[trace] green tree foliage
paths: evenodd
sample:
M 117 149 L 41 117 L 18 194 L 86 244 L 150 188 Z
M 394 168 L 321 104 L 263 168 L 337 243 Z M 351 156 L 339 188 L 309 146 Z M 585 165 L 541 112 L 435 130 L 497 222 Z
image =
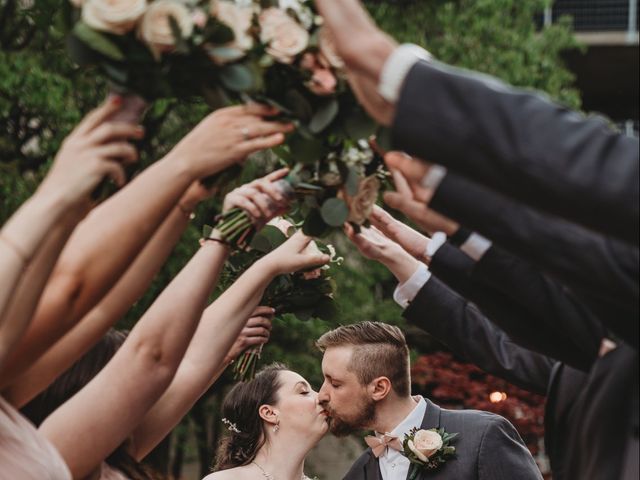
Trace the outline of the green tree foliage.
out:
M 70 61 L 66 51 L 66 35 L 71 24 L 71 9 L 67 2 L 56 0 L 21 1 L 17 0 L 0 0 L 0 224 L 34 191 L 64 138 L 83 115 L 105 98 L 108 88 L 95 72 L 78 70 Z M 454 0 L 372 1 L 366 3 L 378 23 L 399 41 L 417 43 L 426 47 L 441 61 L 495 75 L 515 85 L 546 91 L 552 98 L 574 107 L 580 107 L 579 93 L 572 87 L 573 75 L 561 64 L 560 51 L 576 46 L 566 21 L 539 32 L 533 19 L 542 12 L 543 0 Z M 403 324 L 399 309 L 391 298 L 395 282 L 383 267 L 358 257 L 342 235 L 331 239 L 346 260 L 337 273 L 339 315 L 334 322 L 326 323 L 316 320 L 303 322 L 290 316 L 276 320 L 270 345 L 265 349 L 263 363 L 276 360 L 287 362 L 317 385 L 321 383 L 319 356 L 314 347 L 314 340 L 323 332 L 332 327 L 368 319 Z M 217 416 L 222 392 L 232 381 L 227 374 L 195 408 L 179 429 L 169 456 L 167 443 L 153 462 L 166 471 L 179 472 L 185 456 L 196 455 L 205 474 L 208 470 L 215 441 L 220 432 Z M 159 158 L 205 115 L 207 109 L 203 102 L 181 104 L 167 98 L 153 105 L 145 120 L 147 137 L 140 147 L 143 164 Z M 217 199 L 199 208 L 197 221 L 190 227 L 147 293 L 122 320 L 120 327 L 130 328 L 196 250 L 202 224 L 210 221 L 219 204 Z M 190 452 L 183 440 L 190 424 L 196 427 L 197 448 Z M 269 168 L 269 162 L 259 161 L 251 164 L 245 173 L 247 178 Z

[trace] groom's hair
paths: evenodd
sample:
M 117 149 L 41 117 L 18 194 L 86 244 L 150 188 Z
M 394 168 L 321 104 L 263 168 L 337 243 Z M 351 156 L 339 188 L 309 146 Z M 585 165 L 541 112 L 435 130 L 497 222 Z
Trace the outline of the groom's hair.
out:
M 400 396 L 406 397 L 410 395 L 409 350 L 403 333 L 398 327 L 379 322 L 367 321 L 339 327 L 322 335 L 315 344 L 323 352 L 329 348 L 348 346 L 353 348 L 348 370 L 354 373 L 362 385 L 366 385 L 376 378 L 382 376 L 387 377 L 391 382 L 393 390 Z

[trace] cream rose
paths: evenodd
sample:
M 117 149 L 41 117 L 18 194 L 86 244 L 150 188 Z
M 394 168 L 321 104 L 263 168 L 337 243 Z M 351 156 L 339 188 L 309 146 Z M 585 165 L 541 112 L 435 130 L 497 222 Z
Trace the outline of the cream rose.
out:
M 368 176 L 360 182 L 357 194 L 348 201 L 349 209 L 349 214 L 348 221 L 361 225 L 370 217 L 374 205 L 377 199 L 380 186 L 379 180 L 374 176 Z
M 223 59 L 213 55 L 213 59 L 218 63 L 223 63 L 236 60 L 240 58 L 249 50 L 253 47 L 253 39 L 249 33 L 252 26 L 252 22 L 254 11 L 251 6 L 239 6 L 234 3 L 220 0 L 212 2 L 211 7 L 211 14 L 230 28 L 234 34 L 234 40 L 225 46 L 238 50 L 238 54 L 237 58 L 226 57 Z
M 82 18 L 85 23 L 96 30 L 122 35 L 134 29 L 137 22 L 144 13 L 147 6 L 146 0 L 88 0 L 82 4 L 82 0 L 78 0 L 78 3 L 83 5 L 82 12 Z
M 442 437 L 437 432 L 430 430 L 419 430 L 414 436 L 413 441 L 409 440 L 407 444 L 409 448 L 421 461 L 425 462 L 439 450 L 443 445 Z
M 169 52 L 173 50 L 175 46 L 175 39 L 169 19 L 173 17 L 177 23 L 183 37 L 189 37 L 193 31 L 194 25 L 191 13 L 184 4 L 174 0 L 157 0 L 152 3 L 143 16 L 138 29 L 138 35 L 149 47 L 156 57 L 165 52 Z
M 260 37 L 261 41 L 267 45 L 266 51 L 278 62 L 288 64 L 292 63 L 295 57 L 307 48 L 309 40 L 309 33 L 284 11 L 277 8 L 272 7 L 263 11 L 259 17 L 259 21 L 261 30 Z
M 344 68 L 345 64 L 341 57 L 338 56 L 333 38 L 330 34 L 326 27 L 321 27 L 318 37 L 320 53 L 333 68 L 340 70 Z

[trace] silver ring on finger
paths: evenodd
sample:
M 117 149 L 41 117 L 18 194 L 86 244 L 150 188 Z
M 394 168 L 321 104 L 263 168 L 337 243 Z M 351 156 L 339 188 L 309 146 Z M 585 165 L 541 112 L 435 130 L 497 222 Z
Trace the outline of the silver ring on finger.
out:
M 247 141 L 251 139 L 249 127 L 244 127 L 241 129 L 241 133 L 244 141 Z

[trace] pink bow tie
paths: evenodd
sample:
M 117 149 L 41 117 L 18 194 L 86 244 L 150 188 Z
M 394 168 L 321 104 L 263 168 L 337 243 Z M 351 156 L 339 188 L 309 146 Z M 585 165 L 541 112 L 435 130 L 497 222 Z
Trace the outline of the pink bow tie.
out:
M 367 444 L 372 450 L 373 455 L 377 458 L 381 456 L 385 452 L 387 448 L 391 448 L 398 451 L 402 451 L 403 449 L 402 445 L 398 438 L 398 437 L 387 434 L 385 434 L 381 437 L 372 436 L 370 435 L 365 437 L 364 439 Z

